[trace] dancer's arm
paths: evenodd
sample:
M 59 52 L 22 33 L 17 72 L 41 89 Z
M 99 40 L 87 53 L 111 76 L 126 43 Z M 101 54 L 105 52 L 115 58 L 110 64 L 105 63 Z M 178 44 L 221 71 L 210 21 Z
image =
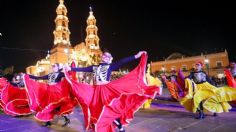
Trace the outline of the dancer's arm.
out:
M 48 75 L 40 76 L 29 75 L 29 76 L 31 79 L 40 80 L 47 80 L 48 79 Z
M 83 67 L 71 68 L 71 71 L 82 72 L 92 72 L 93 70 L 93 66 L 88 66 L 90 67 Z
M 215 86 L 215 84 L 211 78 L 204 72 L 206 75 L 206 81 L 211 84 Z
M 190 78 L 188 79 L 193 79 L 194 73 L 195 72 L 190 72 L 190 74 L 183 79 Z
M 135 55 L 128 57 L 124 58 L 117 62 L 111 64 L 111 69 L 113 70 L 117 70 L 123 65 L 127 63 L 135 60 L 136 59 L 140 58 L 143 53 L 146 53 L 146 51 L 141 51 L 139 52 Z

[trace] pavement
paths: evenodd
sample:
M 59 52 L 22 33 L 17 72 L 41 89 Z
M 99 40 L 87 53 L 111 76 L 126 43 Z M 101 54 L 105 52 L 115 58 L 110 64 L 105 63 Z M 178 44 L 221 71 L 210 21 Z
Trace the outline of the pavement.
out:
M 141 109 L 135 113 L 134 118 L 129 125 L 125 127 L 126 132 L 158 132 L 156 131 L 165 132 L 235 132 L 236 128 L 236 106 L 230 112 L 218 114 L 215 118 L 212 113 L 206 113 L 205 119 L 201 120 L 195 119 L 196 114 L 191 113 L 186 111 L 179 103 L 172 100 L 168 94 L 168 92 L 165 88 L 163 91 L 163 95 L 156 98 L 152 103 L 151 108 L 147 109 Z M 13 117 L 0 112 L 0 132 L 4 131 L 5 132 L 83 132 L 85 131 L 84 127 L 83 114 L 80 108 L 76 107 L 73 113 L 68 117 L 71 119 L 71 123 L 66 127 L 61 127 L 63 120 L 61 117 L 55 117 L 54 121 L 52 126 L 48 127 L 42 127 L 42 123 L 36 120 L 35 120 L 33 116 L 23 117 Z

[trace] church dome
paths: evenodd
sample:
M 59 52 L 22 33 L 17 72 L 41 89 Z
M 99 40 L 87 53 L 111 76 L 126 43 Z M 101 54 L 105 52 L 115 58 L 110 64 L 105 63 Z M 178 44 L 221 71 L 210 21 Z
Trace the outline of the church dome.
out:
M 170 60 L 179 59 L 183 57 L 184 57 L 186 56 L 182 54 L 177 52 L 173 52 L 175 53 L 170 54 L 167 58 L 166 60 Z

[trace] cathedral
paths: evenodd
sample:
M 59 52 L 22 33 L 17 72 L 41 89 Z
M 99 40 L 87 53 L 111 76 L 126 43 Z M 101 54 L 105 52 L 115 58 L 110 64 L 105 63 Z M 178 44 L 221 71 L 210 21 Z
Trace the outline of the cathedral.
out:
M 26 68 L 26 73 L 36 75 L 44 75 L 49 73 L 50 71 L 51 65 L 55 63 L 64 64 L 69 64 L 73 61 L 75 61 L 78 66 L 86 66 L 99 63 L 101 58 L 102 52 L 99 45 L 99 38 L 97 34 L 98 30 L 97 26 L 96 25 L 96 20 L 91 7 L 90 8 L 89 15 L 87 19 L 86 35 L 85 42 L 80 42 L 82 43 L 77 44 L 73 47 L 70 42 L 69 20 L 67 16 L 67 9 L 65 5 L 64 4 L 64 0 L 59 0 L 59 4 L 57 8 L 56 9 L 56 13 L 57 15 L 55 19 L 55 30 L 53 31 L 54 37 L 54 44 L 52 48 L 48 53 L 46 57 L 42 59 L 37 61 L 36 65 L 33 65 Z

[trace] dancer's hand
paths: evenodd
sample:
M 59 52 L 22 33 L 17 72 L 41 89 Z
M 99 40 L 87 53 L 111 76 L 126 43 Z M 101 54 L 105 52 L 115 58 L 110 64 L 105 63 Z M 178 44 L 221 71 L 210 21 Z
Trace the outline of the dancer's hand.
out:
M 146 51 L 139 51 L 135 56 L 136 59 L 141 57 L 142 54 L 147 53 Z
M 165 75 L 162 75 L 161 77 L 163 80 L 167 80 Z
M 26 74 L 22 72 L 23 73 L 20 73 L 21 78 L 22 77 Z
M 67 65 L 64 66 L 65 71 L 71 71 L 71 67 Z

